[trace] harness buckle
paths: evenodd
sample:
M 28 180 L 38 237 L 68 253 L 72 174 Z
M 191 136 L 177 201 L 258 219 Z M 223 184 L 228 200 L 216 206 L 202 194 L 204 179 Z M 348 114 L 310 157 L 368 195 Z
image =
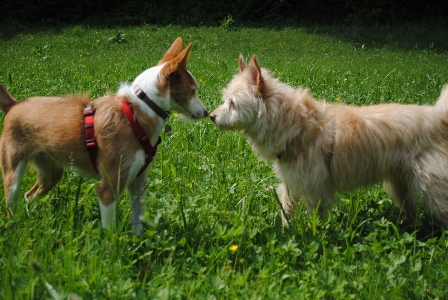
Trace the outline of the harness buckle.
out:
M 97 148 L 97 144 L 96 139 L 89 139 L 91 140 L 86 140 L 86 146 L 88 150 L 93 150 Z
M 86 105 L 86 106 L 84 110 L 84 116 L 87 116 L 94 115 L 96 108 L 91 106 L 92 105 Z
M 141 144 L 143 144 L 149 142 L 149 138 L 147 134 L 145 133 L 141 134 L 143 135 L 138 136 L 139 141 L 140 139 Z

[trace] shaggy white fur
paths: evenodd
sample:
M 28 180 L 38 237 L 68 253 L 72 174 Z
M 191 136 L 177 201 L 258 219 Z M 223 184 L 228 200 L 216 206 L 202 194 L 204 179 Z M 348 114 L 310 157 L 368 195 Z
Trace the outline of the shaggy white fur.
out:
M 295 89 L 270 76 L 268 71 L 259 67 L 256 57 L 252 57 L 246 67 L 241 56 L 238 62 L 240 71 L 222 92 L 224 103 L 209 115 L 219 129 L 240 131 L 247 137 L 252 148 L 262 159 L 273 160 L 276 173 L 283 182 L 277 188 L 286 216 L 290 218 L 298 201 L 303 199 L 310 214 L 317 207 L 320 215 L 325 215 L 330 205 L 336 202 L 334 192 L 345 192 L 383 181 L 385 189 L 389 192 L 403 212 L 403 220 L 416 218 L 415 201 L 421 199 L 448 229 L 448 86 L 444 87 L 437 103 L 433 106 L 388 104 L 368 106 L 333 105 L 313 99 L 306 89 L 299 88 Z

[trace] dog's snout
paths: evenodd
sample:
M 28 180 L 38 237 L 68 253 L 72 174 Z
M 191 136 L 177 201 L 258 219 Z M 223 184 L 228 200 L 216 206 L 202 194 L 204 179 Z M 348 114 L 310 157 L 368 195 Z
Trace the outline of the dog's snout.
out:
M 215 122 L 216 114 L 215 113 L 211 113 L 209 116 L 211 120 L 211 121 Z
M 204 113 L 203 111 L 204 115 L 204 118 L 210 115 L 209 114 L 209 113 L 207 109 L 204 109 Z

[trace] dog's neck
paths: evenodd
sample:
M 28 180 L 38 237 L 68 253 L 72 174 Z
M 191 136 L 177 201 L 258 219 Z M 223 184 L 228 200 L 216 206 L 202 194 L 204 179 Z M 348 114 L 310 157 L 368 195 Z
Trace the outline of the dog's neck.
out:
M 244 136 L 246 137 L 254 152 L 264 160 L 268 161 L 277 159 L 279 155 L 282 155 L 285 150 L 285 146 L 288 141 L 283 140 L 286 135 L 281 132 L 279 127 L 274 127 L 270 124 L 282 123 L 284 117 L 288 116 L 291 112 L 287 110 L 285 111 L 279 111 L 278 100 L 273 103 L 263 103 L 263 105 L 267 105 L 269 107 L 264 112 L 262 117 L 258 117 L 252 125 L 241 130 Z M 277 113 L 272 113 L 274 111 Z
M 325 116 L 324 112 L 326 104 L 315 101 L 311 98 L 306 90 L 294 91 L 288 87 L 288 93 L 278 94 L 275 101 L 266 101 L 264 102 L 267 107 L 266 114 L 263 118 L 258 118 L 252 126 L 242 130 L 242 132 L 248 139 L 249 143 L 256 154 L 265 160 L 288 160 L 290 156 L 287 150 L 288 148 L 303 149 L 305 154 L 307 148 L 312 146 L 315 141 L 315 134 L 321 130 L 322 124 L 321 119 Z M 296 99 L 298 91 L 300 94 L 300 100 Z M 295 135 L 289 134 L 285 134 L 285 132 L 294 132 Z M 279 124 L 273 127 L 272 124 Z
M 162 110 L 155 102 L 151 100 L 141 88 L 137 85 L 133 88 L 137 97 L 146 103 L 159 117 L 166 121 L 170 114 L 170 113 L 171 112 Z
M 146 96 L 153 102 L 163 111 L 170 111 L 172 110 L 169 91 L 163 91 L 159 90 L 159 75 L 163 66 L 164 65 L 155 66 L 148 69 L 135 78 L 131 86 L 134 92 L 137 86 L 146 94 Z M 142 98 L 138 101 L 141 102 Z M 147 107 L 149 105 L 146 103 Z
M 160 134 L 165 127 L 165 133 L 167 125 L 165 124 L 165 120 L 157 115 L 151 108 L 138 99 L 135 93 L 128 93 L 126 94 L 122 94 L 120 95 L 124 101 L 131 103 L 132 108 L 134 116 L 133 117 L 138 121 L 150 138 L 151 145 L 155 145 L 158 141 Z M 127 90 L 130 92 L 131 90 L 128 86 Z
M 267 161 L 272 160 L 276 158 L 278 153 L 284 151 L 283 147 L 279 149 L 277 143 L 270 141 L 270 137 L 272 136 L 271 132 L 267 132 L 258 128 L 251 128 L 251 130 L 246 129 L 242 131 L 243 135 L 247 138 L 250 145 L 251 145 L 252 149 L 256 154 L 260 156 L 260 158 Z

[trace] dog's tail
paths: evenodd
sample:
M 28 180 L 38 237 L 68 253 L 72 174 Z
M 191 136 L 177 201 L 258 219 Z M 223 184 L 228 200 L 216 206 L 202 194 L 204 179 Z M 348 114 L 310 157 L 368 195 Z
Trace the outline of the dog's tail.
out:
M 0 83 L 0 107 L 2 111 L 6 114 L 11 108 L 13 106 L 18 103 L 8 92 Z
M 441 93 L 435 105 L 435 108 L 444 115 L 448 115 L 448 84 L 445 84 L 442 89 Z

